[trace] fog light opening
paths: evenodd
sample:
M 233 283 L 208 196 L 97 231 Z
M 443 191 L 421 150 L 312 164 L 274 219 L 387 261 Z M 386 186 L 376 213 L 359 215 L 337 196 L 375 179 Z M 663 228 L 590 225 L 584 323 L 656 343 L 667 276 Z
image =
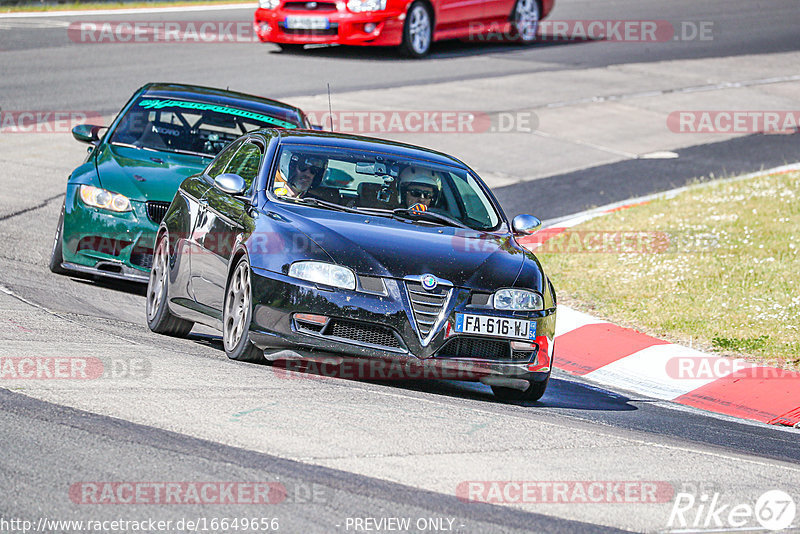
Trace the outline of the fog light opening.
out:
M 364 31 L 367 33 L 372 33 L 377 28 L 377 24 L 375 23 L 369 22 L 371 23 L 366 23 L 364 26 Z
M 318 325 L 322 326 L 326 325 L 329 320 L 327 316 L 311 314 L 301 313 L 295 313 L 294 317 L 296 321 Z

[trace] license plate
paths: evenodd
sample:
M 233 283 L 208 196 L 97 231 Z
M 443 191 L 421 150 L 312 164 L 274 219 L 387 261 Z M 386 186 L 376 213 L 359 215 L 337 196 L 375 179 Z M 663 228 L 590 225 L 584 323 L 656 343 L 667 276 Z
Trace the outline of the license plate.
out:
M 295 16 L 287 16 L 285 19 L 285 27 L 289 29 L 323 30 L 330 28 L 330 23 L 327 17 Z
M 534 340 L 536 336 L 536 322 L 533 320 L 524 320 L 501 317 L 497 317 L 480 315 L 457 314 L 456 319 L 455 332 L 500 337 Z

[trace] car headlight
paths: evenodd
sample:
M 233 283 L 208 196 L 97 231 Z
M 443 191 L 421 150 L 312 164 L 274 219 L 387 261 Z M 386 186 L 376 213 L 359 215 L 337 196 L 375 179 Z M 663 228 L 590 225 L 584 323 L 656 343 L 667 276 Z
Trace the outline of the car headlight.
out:
M 521 289 L 501 289 L 494 294 L 493 301 L 494 308 L 500 310 L 527 311 L 538 311 L 544 309 L 542 296 L 538 293 L 529 290 Z
M 302 261 L 291 264 L 288 275 L 290 276 L 313 282 L 336 287 L 353 290 L 356 286 L 354 272 L 348 268 L 329 263 L 310 261 Z
M 364 12 L 385 10 L 386 6 L 386 0 L 349 0 L 346 7 L 352 12 Z
M 87 205 L 98 208 L 119 212 L 123 212 L 130 211 L 132 208 L 128 197 L 103 189 L 87 185 L 80 185 L 80 196 L 82 201 Z
M 267 9 L 271 10 L 276 8 L 279 4 L 281 0 L 259 0 L 259 7 L 263 9 Z

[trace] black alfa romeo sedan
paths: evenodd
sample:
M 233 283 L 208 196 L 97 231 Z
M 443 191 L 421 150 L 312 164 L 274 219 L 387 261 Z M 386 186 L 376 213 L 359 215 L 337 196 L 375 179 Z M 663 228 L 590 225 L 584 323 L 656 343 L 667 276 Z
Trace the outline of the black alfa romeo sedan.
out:
M 197 322 L 221 330 L 226 354 L 234 360 L 257 361 L 334 355 L 423 367 L 469 369 L 471 379 L 490 385 L 497 398 L 505 400 L 537 400 L 545 393 L 553 359 L 556 310 L 556 292 L 536 257 L 515 240 L 537 230 L 541 222 L 531 215 L 519 215 L 510 222 L 491 193 L 474 171 L 457 159 L 429 149 L 378 139 L 314 131 L 264 129 L 244 135 L 225 148 L 201 173 L 187 178 L 181 185 L 159 227 L 147 293 L 146 313 L 149 326 L 154 332 L 184 337 Z

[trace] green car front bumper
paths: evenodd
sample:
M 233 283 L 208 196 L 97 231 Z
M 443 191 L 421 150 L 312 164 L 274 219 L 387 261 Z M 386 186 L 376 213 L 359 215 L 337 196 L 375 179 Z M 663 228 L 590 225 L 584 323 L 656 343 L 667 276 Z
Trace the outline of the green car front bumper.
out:
M 63 268 L 73 271 L 138 282 L 147 283 L 152 260 L 154 242 L 160 220 L 169 205 L 165 202 L 143 202 L 131 200 L 132 211 L 120 213 L 88 206 L 81 200 L 78 192 L 80 185 L 70 183 L 67 187 L 62 236 Z

